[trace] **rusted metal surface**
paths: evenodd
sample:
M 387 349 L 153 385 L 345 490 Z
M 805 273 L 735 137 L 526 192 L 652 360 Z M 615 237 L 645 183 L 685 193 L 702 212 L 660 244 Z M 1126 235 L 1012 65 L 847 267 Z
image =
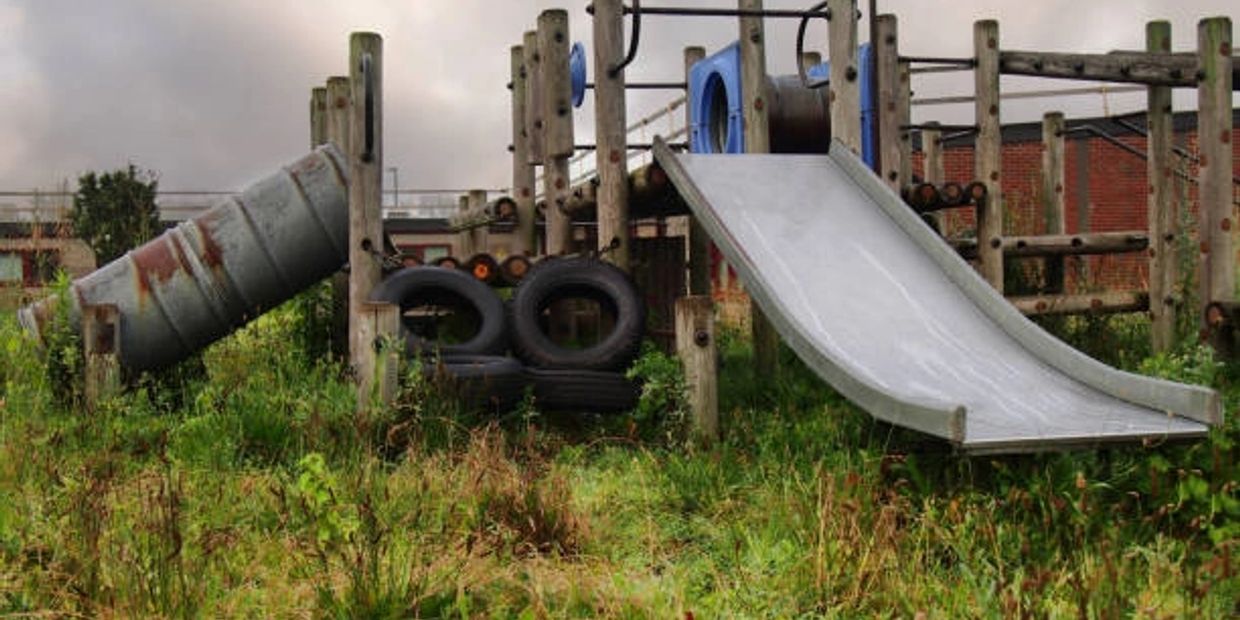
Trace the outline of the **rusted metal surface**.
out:
M 253 185 L 239 196 L 225 200 L 193 220 L 187 221 L 72 284 L 69 294 L 71 322 L 79 330 L 82 305 L 115 304 L 121 312 L 121 364 L 132 372 L 163 368 L 185 358 L 343 267 L 347 259 L 347 168 L 342 154 L 334 145 L 325 145 L 275 174 Z M 58 298 L 54 296 L 18 311 L 20 323 L 38 337 L 50 324 Z

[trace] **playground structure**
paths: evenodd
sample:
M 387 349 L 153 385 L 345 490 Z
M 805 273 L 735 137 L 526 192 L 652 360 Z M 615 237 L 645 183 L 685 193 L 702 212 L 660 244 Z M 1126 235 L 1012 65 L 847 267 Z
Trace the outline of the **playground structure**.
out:
M 948 246 L 977 259 L 979 274 L 1000 294 L 1006 258 L 1147 251 L 1150 265 L 1149 295 L 1075 297 L 1061 292 L 1010 301 L 1026 313 L 1149 310 L 1155 351 L 1170 348 L 1176 311 L 1200 312 L 1203 333 L 1221 352 L 1230 353 L 1236 313 L 1231 92 L 1235 83 L 1229 19 L 1202 20 L 1196 54 L 1172 54 L 1167 23 L 1150 23 L 1147 52 L 1068 54 L 1001 50 L 997 22 L 981 20 L 974 25 L 974 57 L 962 59 L 901 57 L 894 15 L 872 16 L 872 48 L 859 48 L 856 0 L 830 0 L 804 11 L 764 10 L 761 0 L 739 0 L 737 9 L 624 6 L 620 0 L 597 0 L 588 8 L 593 16 L 593 84 L 584 81 L 584 52 L 571 46 L 566 11 L 547 10 L 511 53 L 513 183 L 510 198 L 488 204 L 484 194 L 467 196 L 458 219 L 462 265 L 487 249 L 486 229 L 501 220 L 513 229 L 512 253 L 527 256 L 567 254 L 573 246 L 573 219 L 593 216 L 597 226 L 592 253 L 626 271 L 631 267 L 634 219 L 690 213 L 687 296 L 675 302 L 676 347 L 685 365 L 698 432 L 707 440 L 718 432 L 714 379 L 713 323 L 708 268 L 712 239 L 757 292 L 772 275 L 767 267 L 744 257 L 759 250 L 720 215 L 717 177 L 692 171 L 702 155 L 681 159 L 667 141 L 684 137 L 690 151 L 750 154 L 718 156 L 758 188 L 766 153 L 808 152 L 821 177 L 800 186 L 817 189 L 828 178 L 842 188 L 842 210 L 891 210 L 899 196 L 920 213 L 967 206 L 976 210 L 977 237 L 935 244 L 896 215 L 905 236 L 883 233 L 892 249 L 939 265 L 926 276 L 951 283 L 927 290 L 954 299 L 979 337 L 970 347 L 990 343 L 1021 358 L 1030 375 L 1001 389 L 1038 391 L 1054 383 L 1085 400 L 1048 398 L 1040 408 L 1064 407 L 1067 422 L 1022 415 L 1031 405 L 1013 403 L 1014 393 L 988 402 L 957 398 L 964 385 L 944 380 L 940 398 L 918 404 L 880 370 L 863 371 L 831 357 L 831 329 L 856 330 L 840 322 L 808 336 L 783 302 L 798 280 L 754 296 L 753 332 L 757 372 L 774 373 L 778 334 L 783 336 L 813 369 L 877 417 L 946 438 L 959 448 L 983 451 L 1025 451 L 1119 440 L 1199 436 L 1222 416 L 1213 392 L 1127 376 L 1063 350 L 1013 312 L 976 289 L 958 256 L 942 253 Z M 1063 235 L 1062 117 L 1048 116 L 1045 165 L 1050 235 L 1005 238 L 1000 149 L 1001 73 L 1144 84 L 1149 90 L 1149 232 Z M 333 77 L 311 94 L 311 143 L 339 146 L 348 177 L 347 278 L 336 278 L 348 307 L 349 354 L 363 408 L 393 398 L 397 357 L 376 343 L 399 333 L 400 308 L 369 301 L 385 261 L 380 201 L 382 165 L 382 41 L 376 34 L 356 33 L 350 39 L 349 77 Z M 1197 87 L 1199 94 L 1200 307 L 1188 310 L 1175 290 L 1174 246 L 1180 233 L 1171 194 L 1170 88 Z M 708 59 L 703 48 L 685 48 L 685 82 L 626 84 L 625 68 L 638 57 L 641 20 L 663 14 L 737 18 L 738 44 Z M 973 70 L 976 124 L 954 127 L 911 124 L 911 77 L 920 71 Z M 798 76 L 766 75 L 764 19 L 830 20 L 829 62 L 798 56 Z M 685 88 L 686 133 L 672 132 L 648 144 L 630 143 L 625 91 L 631 88 Z M 113 388 L 125 330 L 124 307 L 106 300 L 88 300 L 80 309 L 90 378 Z M 942 131 L 969 133 L 975 140 L 975 181 L 964 185 L 944 183 L 940 164 Z M 853 232 L 829 203 L 812 212 L 806 191 L 782 199 L 797 202 L 829 241 Z M 571 110 L 585 88 L 593 88 L 596 137 L 592 146 L 575 143 Z M 889 193 L 874 188 L 845 150 L 864 155 Z M 913 182 L 913 131 L 921 131 L 926 174 Z M 571 164 L 581 151 L 595 154 L 594 173 L 574 178 Z M 795 215 L 776 207 L 765 213 L 749 196 L 754 221 Z M 655 150 L 654 160 L 629 170 L 630 153 Z M 728 80 L 710 80 L 710 65 L 731 67 Z M 807 136 L 820 136 L 791 147 L 784 136 Z M 702 101 L 707 93 L 726 96 L 726 105 Z M 626 14 L 633 20 L 628 46 L 623 32 Z M 1004 431 L 1016 418 L 1033 427 Z M 984 366 L 973 373 L 979 383 L 987 380 Z M 813 298 L 829 304 L 830 290 Z

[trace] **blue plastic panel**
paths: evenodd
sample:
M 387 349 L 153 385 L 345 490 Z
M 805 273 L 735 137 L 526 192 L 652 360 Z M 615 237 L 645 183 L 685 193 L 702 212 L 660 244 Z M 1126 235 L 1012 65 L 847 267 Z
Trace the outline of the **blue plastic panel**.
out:
M 575 42 L 570 49 L 569 64 L 572 95 L 572 105 L 577 108 L 582 105 L 586 88 L 587 76 L 587 63 L 585 46 L 580 42 Z
M 735 154 L 744 153 L 739 43 L 733 43 L 713 55 L 698 62 L 691 68 L 689 78 L 690 133 L 689 142 L 691 151 L 697 153 L 718 153 L 717 144 L 723 143 L 725 148 L 721 152 Z M 726 140 L 718 140 L 709 124 L 710 112 L 720 97 L 726 97 L 728 116 Z

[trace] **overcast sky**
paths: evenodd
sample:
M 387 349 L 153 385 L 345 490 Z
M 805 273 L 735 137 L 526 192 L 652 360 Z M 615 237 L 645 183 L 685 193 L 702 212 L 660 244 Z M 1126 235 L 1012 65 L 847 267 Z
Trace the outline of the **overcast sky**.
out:
M 506 145 L 510 142 L 509 51 L 545 8 L 562 7 L 570 11 L 572 40 L 591 41 L 584 0 L 0 0 L 0 190 L 47 188 L 86 171 L 118 168 L 129 162 L 158 172 L 164 189 L 237 189 L 306 151 L 308 141 L 307 105 L 310 87 L 346 70 L 348 33 L 358 30 L 378 31 L 385 37 L 385 165 L 398 167 L 401 187 L 506 187 L 511 181 Z M 1144 48 L 1144 22 L 1158 18 L 1171 20 L 1176 50 L 1196 50 L 1196 21 L 1205 16 L 1226 15 L 1240 23 L 1238 0 L 1011 0 L 991 1 L 879 0 L 879 10 L 899 16 L 901 52 L 909 55 L 970 56 L 972 21 L 999 19 L 1002 48 L 1092 52 Z M 640 53 L 629 73 L 629 80 L 680 80 L 682 47 L 703 44 L 710 52 L 736 39 L 734 19 L 646 18 Z M 1004 104 L 1004 122 L 1031 120 L 1056 107 L 1075 117 L 1103 114 L 1102 96 Z M 795 25 L 789 20 L 768 21 L 768 62 L 772 74 L 793 73 Z M 918 76 L 915 96 L 967 94 L 972 80 L 966 76 Z M 672 98 L 672 92 L 632 92 L 628 112 L 632 120 Z M 916 108 L 917 120 L 969 121 L 970 106 Z M 1144 95 L 1110 95 L 1104 104 L 1113 113 L 1143 108 Z M 593 142 L 589 97 L 577 114 L 578 142 Z M 1059 87 L 1064 84 L 1004 77 L 1006 90 Z M 736 6 L 730 1 L 654 0 L 647 5 Z M 825 50 L 826 24 L 810 27 L 810 47 Z M 804 8 L 808 1 L 767 0 L 767 8 Z M 1192 91 L 1176 96 L 1179 110 L 1195 106 Z

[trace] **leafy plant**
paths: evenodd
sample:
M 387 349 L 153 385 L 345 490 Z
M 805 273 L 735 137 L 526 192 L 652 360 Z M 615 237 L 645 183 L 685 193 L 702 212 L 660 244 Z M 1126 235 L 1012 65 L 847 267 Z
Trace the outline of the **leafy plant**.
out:
M 158 211 L 155 200 L 158 183 L 153 172 L 141 172 L 131 163 L 126 168 L 102 174 L 90 172 L 80 177 L 78 190 L 74 198 L 74 206 L 70 218 L 76 235 L 87 242 L 95 252 L 99 264 L 111 262 L 129 250 L 154 237 L 160 230 Z
M 679 360 L 661 351 L 651 341 L 643 343 L 641 353 L 626 373 L 628 379 L 640 381 L 642 386 L 638 403 L 632 414 L 638 429 L 648 435 L 657 436 L 672 442 L 680 441 L 683 437 L 689 414 L 684 373 Z

